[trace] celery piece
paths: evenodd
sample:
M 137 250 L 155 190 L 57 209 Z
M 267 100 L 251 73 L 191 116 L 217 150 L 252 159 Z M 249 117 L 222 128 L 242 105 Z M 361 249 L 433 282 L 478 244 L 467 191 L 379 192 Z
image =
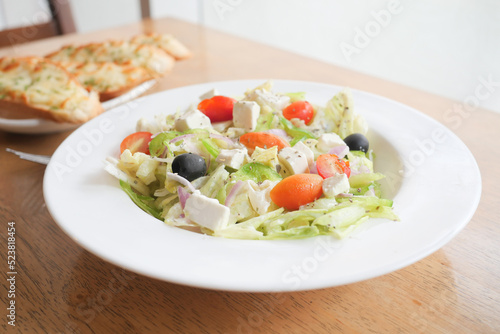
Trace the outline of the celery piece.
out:
M 206 139 L 201 139 L 201 141 L 206 150 L 215 158 L 219 155 L 219 149 L 215 143 L 209 138 L 204 138 Z
M 168 142 L 181 134 L 180 132 L 172 131 L 170 132 L 164 132 L 160 133 L 157 135 L 150 141 L 149 146 L 150 155 L 154 157 L 158 157 L 163 155 L 166 149 L 167 151 L 168 147 Z
M 377 181 L 385 177 L 383 174 L 379 173 L 362 173 L 364 174 L 352 175 L 349 177 L 349 181 L 350 185 L 353 188 L 357 188 L 362 187 L 368 185 L 373 181 Z

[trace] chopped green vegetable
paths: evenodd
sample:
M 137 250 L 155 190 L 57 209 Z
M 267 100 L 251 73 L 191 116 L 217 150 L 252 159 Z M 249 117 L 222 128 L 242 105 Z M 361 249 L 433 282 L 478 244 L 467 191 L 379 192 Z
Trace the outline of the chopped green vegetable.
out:
M 368 185 L 373 181 L 377 181 L 385 177 L 383 174 L 379 173 L 362 173 L 364 174 L 352 175 L 350 176 L 349 181 L 351 187 L 354 188 L 362 187 Z
M 275 114 L 272 112 L 269 112 L 265 113 L 261 113 L 258 119 L 257 120 L 257 125 L 255 131 L 256 132 L 261 132 L 269 130 L 273 128 L 274 128 L 274 122 Z
M 290 102 L 292 103 L 297 101 L 301 101 L 305 100 L 306 92 L 292 92 L 288 93 L 285 93 L 286 96 L 290 97 Z
M 204 138 L 206 139 L 201 139 L 201 141 L 203 145 L 211 155 L 215 158 L 218 156 L 220 151 L 216 144 L 209 138 Z
M 225 183 L 229 176 L 229 173 L 225 170 L 224 165 L 221 165 L 215 169 L 209 176 L 208 180 L 200 190 L 202 194 L 208 197 L 213 198 L 219 193 L 219 190 L 225 186 Z
M 288 120 L 283 117 L 280 116 L 279 120 L 285 131 L 288 135 L 295 139 L 298 138 L 301 140 L 306 139 L 316 139 L 316 138 L 313 134 L 306 130 L 295 126 Z
M 154 202 L 155 198 L 138 194 L 133 191 L 130 185 L 126 182 L 120 180 L 120 186 L 127 194 L 136 205 L 144 211 L 156 218 L 161 220 L 161 211 L 149 204 L 146 202 Z
M 151 156 L 155 157 L 159 157 L 163 155 L 169 148 L 169 141 L 176 137 L 178 137 L 182 133 L 174 131 L 170 131 L 172 132 L 164 132 L 160 133 L 157 135 L 150 141 L 149 146 L 149 151 Z
M 237 172 L 233 173 L 230 178 L 232 182 L 248 180 L 252 180 L 256 183 L 260 183 L 266 180 L 275 181 L 280 181 L 282 178 L 276 171 L 271 168 L 267 166 L 257 162 L 255 162 L 246 164 L 240 168 Z

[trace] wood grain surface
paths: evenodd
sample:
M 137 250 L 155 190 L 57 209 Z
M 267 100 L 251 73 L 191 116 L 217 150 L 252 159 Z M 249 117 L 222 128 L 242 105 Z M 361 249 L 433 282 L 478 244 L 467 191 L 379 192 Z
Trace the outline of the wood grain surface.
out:
M 176 63 L 174 70 L 149 93 L 186 85 L 219 80 L 267 78 L 308 80 L 346 86 L 378 94 L 414 107 L 450 128 L 463 140 L 475 156 L 482 174 L 483 186 L 482 198 L 476 213 L 464 230 L 440 250 L 413 265 L 381 277 L 350 285 L 320 290 L 277 294 L 269 293 L 237 293 L 206 290 L 173 284 L 145 277 L 109 264 L 80 247 L 57 226 L 46 209 L 42 193 L 42 182 L 45 166 L 22 160 L 5 151 L 6 147 L 26 152 L 50 155 L 70 132 L 46 135 L 23 135 L 0 132 L 0 266 L 3 277 L 0 290 L 2 310 L 0 332 L 15 333 L 500 333 L 500 185 L 498 169 L 500 162 L 500 146 L 496 141 L 500 127 L 500 114 L 467 106 L 467 96 L 461 101 L 454 101 L 246 40 L 216 32 L 206 28 L 171 19 L 158 19 L 92 33 L 67 35 L 1 49 L 0 56 L 43 55 L 69 43 L 81 43 L 126 38 L 142 32 L 168 32 L 175 35 L 193 51 L 192 59 Z M 16 289 L 16 327 L 7 324 L 8 307 L 7 224 L 15 221 L 17 262 Z

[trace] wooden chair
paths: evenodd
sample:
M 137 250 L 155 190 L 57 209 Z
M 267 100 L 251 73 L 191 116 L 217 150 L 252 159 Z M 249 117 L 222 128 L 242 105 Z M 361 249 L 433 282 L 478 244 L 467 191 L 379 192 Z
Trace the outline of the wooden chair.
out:
M 148 0 L 140 0 L 140 4 L 141 18 L 143 19 L 150 18 L 151 16 L 151 8 L 150 1 Z
M 34 25 L 27 26 L 0 31 L 0 47 L 4 47 L 40 39 L 64 34 L 69 33 L 76 32 L 76 29 L 69 1 L 47 0 L 50 10 L 50 14 L 52 19 L 48 22 Z
M 45 23 L 17 28 L 0 31 L 0 47 L 4 47 L 49 37 L 76 32 L 76 28 L 73 17 L 69 1 L 53 0 L 47 0 L 50 9 L 52 20 Z M 149 18 L 151 15 L 151 8 L 149 0 L 140 0 L 141 19 Z

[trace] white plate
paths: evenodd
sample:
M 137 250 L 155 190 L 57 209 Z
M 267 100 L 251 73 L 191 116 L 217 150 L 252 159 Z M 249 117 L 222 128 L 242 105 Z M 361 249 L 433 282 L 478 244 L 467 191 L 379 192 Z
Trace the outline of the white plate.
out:
M 46 134 L 60 132 L 75 129 L 80 125 L 78 124 L 64 123 L 58 123 L 50 120 L 42 119 L 8 119 L 0 118 L 0 130 L 2 130 L 13 133 L 28 134 Z M 156 84 L 156 80 L 150 80 L 132 89 L 126 93 L 118 97 L 102 103 L 104 110 L 109 110 L 119 105 L 129 101 L 141 95 Z
M 106 156 L 118 156 L 120 141 L 134 131 L 137 119 L 164 113 L 172 113 L 197 101 L 198 96 L 215 87 L 224 95 L 240 95 L 247 89 L 261 84 L 264 80 L 251 80 L 210 83 L 179 88 L 138 99 L 134 108 L 121 107 L 110 111 L 83 125 L 66 139 L 54 154 L 47 168 L 44 179 L 44 194 L 48 209 L 61 228 L 83 247 L 108 261 L 138 273 L 166 281 L 205 288 L 238 291 L 288 291 L 314 289 L 343 285 L 383 275 L 412 264 L 437 250 L 463 229 L 474 213 L 480 199 L 481 179 L 477 164 L 468 149 L 453 133 L 437 122 L 415 110 L 399 103 L 367 93 L 354 91 L 355 108 L 364 115 L 372 129 L 368 136 L 376 153 L 376 169 L 387 174 L 389 182 L 384 185 L 386 197 L 394 198 L 395 210 L 402 221 L 373 220 L 352 236 L 342 241 L 327 237 L 317 237 L 303 240 L 271 241 L 232 240 L 203 235 L 168 226 L 141 211 L 120 188 L 117 181 L 103 170 Z M 310 102 L 324 104 L 342 88 L 331 85 L 292 81 L 275 81 L 275 90 L 281 92 L 305 91 Z

